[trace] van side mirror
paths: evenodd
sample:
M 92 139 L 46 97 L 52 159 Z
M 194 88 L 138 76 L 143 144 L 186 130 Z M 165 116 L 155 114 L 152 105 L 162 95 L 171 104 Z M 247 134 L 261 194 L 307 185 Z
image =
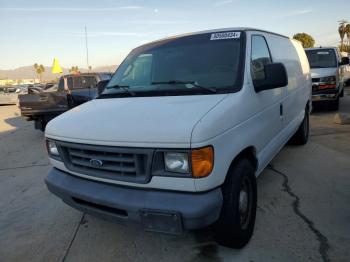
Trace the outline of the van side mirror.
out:
M 339 63 L 340 66 L 345 65 L 349 65 L 350 64 L 350 60 L 349 57 L 342 57 L 340 64 Z
M 286 86 L 288 85 L 288 78 L 285 66 L 281 63 L 271 63 L 273 64 L 268 64 L 264 65 L 265 79 L 261 80 L 255 80 L 253 81 L 254 87 L 256 92 L 273 89 Z
M 98 96 L 101 95 L 107 85 L 109 81 L 110 80 L 103 80 L 99 82 L 96 87 L 97 89 L 97 94 Z

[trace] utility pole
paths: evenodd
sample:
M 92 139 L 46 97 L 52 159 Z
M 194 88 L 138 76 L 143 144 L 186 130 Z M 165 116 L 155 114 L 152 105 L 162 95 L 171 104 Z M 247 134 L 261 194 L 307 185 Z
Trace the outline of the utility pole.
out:
M 87 29 L 85 24 L 85 35 L 86 49 L 86 54 L 87 66 L 89 72 L 90 70 L 89 59 L 88 48 L 87 33 Z

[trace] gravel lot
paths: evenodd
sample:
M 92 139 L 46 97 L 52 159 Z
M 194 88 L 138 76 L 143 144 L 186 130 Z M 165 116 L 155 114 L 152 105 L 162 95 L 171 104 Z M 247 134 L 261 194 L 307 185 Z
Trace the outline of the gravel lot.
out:
M 33 129 L 33 123 L 22 119 L 16 106 L 0 106 L 0 261 L 180 261 L 350 261 L 350 125 L 337 125 L 333 123 L 334 112 L 320 111 L 311 115 L 311 137 L 309 143 L 303 147 L 286 146 L 277 156 L 258 179 L 258 208 L 255 232 L 249 244 L 243 250 L 233 250 L 216 245 L 212 238 L 210 229 L 188 232 L 181 236 L 173 236 L 145 232 L 136 225 L 125 226 L 104 221 L 81 213 L 67 206 L 57 198 L 48 192 L 44 183 L 44 178 L 51 167 L 45 152 L 42 133 Z M 350 89 L 342 100 L 340 110 L 350 112 Z

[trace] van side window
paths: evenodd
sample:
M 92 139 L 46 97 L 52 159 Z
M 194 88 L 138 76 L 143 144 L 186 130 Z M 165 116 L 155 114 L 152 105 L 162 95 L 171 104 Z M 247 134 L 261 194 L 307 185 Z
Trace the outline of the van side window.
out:
M 253 35 L 252 38 L 251 59 L 251 73 L 253 81 L 256 80 L 261 80 L 265 79 L 264 65 L 272 63 L 272 61 L 266 41 L 264 37 L 263 36 Z

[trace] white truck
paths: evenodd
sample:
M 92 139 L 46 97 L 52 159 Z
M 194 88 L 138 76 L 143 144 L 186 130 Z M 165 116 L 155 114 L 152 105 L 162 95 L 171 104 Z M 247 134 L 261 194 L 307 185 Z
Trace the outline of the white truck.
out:
M 342 57 L 342 56 L 338 48 L 334 47 L 318 47 L 314 48 L 309 48 L 305 49 L 306 55 L 307 55 L 311 70 L 312 84 L 312 101 L 315 103 L 327 103 L 332 110 L 338 110 L 340 101 L 340 97 L 344 97 L 344 90 L 346 79 L 346 69 L 349 64 L 349 57 Z
M 290 140 L 297 144 L 304 144 L 308 141 L 311 94 L 311 78 L 307 58 L 300 43 L 281 35 L 257 29 L 241 28 L 228 28 L 181 35 L 145 44 L 133 50 L 122 63 L 100 97 L 75 108 L 50 121 L 45 131 L 48 153 L 53 166 L 46 179 L 47 188 L 69 205 L 90 214 L 119 221 L 141 222 L 146 230 L 178 234 L 184 230 L 201 228 L 212 225 L 216 239 L 220 244 L 235 248 L 241 248 L 249 241 L 254 229 L 257 201 L 256 178 L 285 144 Z

